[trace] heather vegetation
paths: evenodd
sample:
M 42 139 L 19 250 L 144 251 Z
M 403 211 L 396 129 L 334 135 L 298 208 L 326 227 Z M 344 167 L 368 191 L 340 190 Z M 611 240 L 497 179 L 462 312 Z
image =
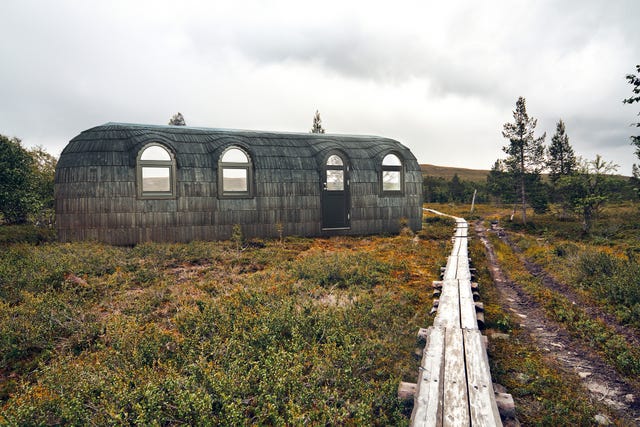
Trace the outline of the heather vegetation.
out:
M 180 424 L 205 425 L 270 424 L 407 424 L 411 408 L 395 397 L 399 381 L 416 382 L 418 361 L 412 357 L 417 329 L 430 325 L 431 296 L 425 285 L 435 280 L 449 250 L 453 226 L 452 220 L 429 214 L 417 239 L 410 235 L 319 239 L 293 238 L 245 241 L 240 230 L 231 242 L 139 245 L 135 247 L 116 247 L 94 243 L 59 244 L 35 226 L 0 226 L 0 406 L 0 424 Z M 582 232 L 581 219 L 554 208 L 544 215 L 531 212 L 526 225 L 510 218 L 513 210 L 482 204 L 470 215 L 468 204 L 428 206 L 473 220 L 498 221 L 512 245 L 492 236 L 500 265 L 548 315 L 633 383 L 640 372 L 639 348 L 619 333 L 620 326 L 640 331 L 638 267 L 640 213 L 634 204 L 609 205 L 600 211 L 588 236 Z M 516 400 L 518 417 L 526 425 L 589 424 L 597 413 L 613 414 L 576 385 L 576 379 L 547 358 L 506 309 L 491 282 L 483 249 L 475 238 L 470 248 L 485 308 L 486 335 L 508 333 L 510 339 L 491 339 L 489 350 L 494 382 L 505 385 Z M 533 263 L 574 292 L 569 296 L 561 289 L 551 289 L 525 267 L 525 262 Z M 595 317 L 588 308 L 596 307 L 610 318 Z
M 510 228 L 518 233 L 513 235 L 512 240 L 523 253 L 523 256 L 538 264 L 551 273 L 558 281 L 570 284 L 585 297 L 589 304 L 597 304 L 615 316 L 620 323 L 640 329 L 640 233 L 638 208 L 632 205 L 616 205 L 603 210 L 589 235 L 583 235 L 578 221 L 559 221 L 551 215 L 540 215 L 530 227 L 522 228 L 516 224 L 510 224 Z
M 18 425 L 91 424 L 177 424 L 200 425 L 287 424 L 328 424 L 407 425 L 410 409 L 395 396 L 400 380 L 415 381 L 417 361 L 411 357 L 418 328 L 428 326 L 430 303 L 424 285 L 437 278 L 438 267 L 444 263 L 452 227 L 449 221 L 431 221 L 416 241 L 408 232 L 394 237 L 310 239 L 286 238 L 280 240 L 171 244 L 143 244 L 130 249 L 93 243 L 4 243 L 0 256 L 0 424 Z

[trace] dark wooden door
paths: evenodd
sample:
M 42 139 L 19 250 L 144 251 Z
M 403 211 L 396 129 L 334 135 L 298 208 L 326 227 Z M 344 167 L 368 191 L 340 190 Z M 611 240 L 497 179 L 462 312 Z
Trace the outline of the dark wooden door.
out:
M 346 163 L 339 155 L 333 154 L 326 161 L 323 173 L 322 212 L 322 229 L 331 229 L 348 228 L 350 224 L 349 166 Z

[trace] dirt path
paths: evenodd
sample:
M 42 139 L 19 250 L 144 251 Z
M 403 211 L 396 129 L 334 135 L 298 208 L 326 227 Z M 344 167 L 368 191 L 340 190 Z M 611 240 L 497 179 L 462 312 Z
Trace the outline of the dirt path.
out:
M 504 305 L 520 319 L 520 326 L 528 332 L 546 354 L 556 360 L 560 367 L 566 371 L 575 373 L 576 377 L 589 392 L 594 399 L 605 403 L 624 418 L 635 420 L 640 426 L 640 390 L 623 379 L 617 371 L 603 361 L 601 357 L 570 336 L 560 324 L 546 317 L 543 309 L 521 289 L 519 285 L 508 280 L 496 261 L 494 250 L 486 236 L 487 231 L 480 222 L 475 222 L 475 230 L 486 249 L 490 272 L 495 283 L 503 298 Z M 546 287 L 552 282 L 542 280 Z M 557 286 L 551 289 L 558 290 Z

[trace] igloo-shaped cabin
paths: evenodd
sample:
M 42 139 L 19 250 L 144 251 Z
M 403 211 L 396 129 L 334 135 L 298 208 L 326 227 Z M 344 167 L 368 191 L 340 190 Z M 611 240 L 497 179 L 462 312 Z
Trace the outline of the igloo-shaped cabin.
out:
M 415 231 L 421 229 L 422 207 L 422 178 L 419 165 L 410 150 L 395 140 L 379 137 L 324 134 L 288 133 L 114 123 L 108 123 L 85 131 L 71 140 L 61 154 L 55 174 L 56 226 L 60 241 L 94 240 L 117 245 L 132 245 L 143 242 L 179 242 L 226 239 L 231 236 L 234 225 L 240 225 L 244 237 L 266 237 L 284 235 L 319 236 L 338 234 L 360 235 L 398 232 L 402 222 Z

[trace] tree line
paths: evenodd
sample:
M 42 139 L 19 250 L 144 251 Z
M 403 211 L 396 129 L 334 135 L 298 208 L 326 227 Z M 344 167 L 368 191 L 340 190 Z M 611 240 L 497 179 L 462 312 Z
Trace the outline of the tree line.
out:
M 526 110 L 526 101 L 524 97 L 518 97 L 513 115 L 513 122 L 504 123 L 502 136 L 510 142 L 502 148 L 508 157 L 496 160 L 487 179 L 487 192 L 506 203 L 513 203 L 515 216 L 516 206 L 520 206 L 523 225 L 528 221 L 526 215 L 528 205 L 537 213 L 547 212 L 550 203 L 554 203 L 561 207 L 561 216 L 565 216 L 572 212 L 581 215 L 584 233 L 589 233 L 593 221 L 604 204 L 613 199 L 633 199 L 638 197 L 640 178 L 640 168 L 633 164 L 633 177 L 629 180 L 623 180 L 613 175 L 618 169 L 618 165 L 604 159 L 599 154 L 592 160 L 583 159 L 575 154 L 568 137 L 565 124 L 561 118 L 557 123 L 555 132 L 548 147 L 544 147 L 545 133 L 540 136 L 535 135 L 537 120 L 529 116 Z M 627 75 L 627 79 L 634 87 L 633 91 L 636 96 L 623 100 L 624 103 L 640 102 L 640 79 L 634 75 Z M 636 155 L 640 158 L 640 136 L 631 136 L 632 144 L 636 145 Z M 542 172 L 548 172 L 548 182 L 543 181 Z M 639 122 L 633 126 L 640 126 Z
M 576 155 L 570 143 L 565 124 L 560 118 L 549 146 L 545 147 L 546 132 L 539 136 L 534 135 L 538 121 L 527 113 L 525 97 L 518 97 L 513 115 L 513 121 L 503 124 L 502 136 L 510 142 L 502 148 L 507 158 L 495 160 L 485 183 L 464 181 L 456 175 L 449 181 L 439 177 L 427 176 L 423 179 L 424 202 L 460 202 L 469 203 L 476 192 L 476 202 L 493 202 L 513 205 L 513 218 L 519 205 L 524 225 L 527 221 L 527 206 L 537 213 L 548 212 L 551 203 L 561 208 L 559 214 L 562 220 L 575 213 L 581 216 L 584 233 L 589 233 L 593 222 L 599 211 L 608 201 L 636 200 L 640 194 L 640 166 L 634 163 L 630 179 L 614 175 L 619 166 L 598 155 L 591 161 Z M 639 75 L 629 74 L 625 77 L 632 86 L 633 96 L 622 100 L 626 104 L 640 103 L 640 65 L 636 65 Z M 640 160 L 640 135 L 630 137 L 632 145 L 636 147 L 635 154 Z M 640 122 L 631 125 L 640 128 Z

